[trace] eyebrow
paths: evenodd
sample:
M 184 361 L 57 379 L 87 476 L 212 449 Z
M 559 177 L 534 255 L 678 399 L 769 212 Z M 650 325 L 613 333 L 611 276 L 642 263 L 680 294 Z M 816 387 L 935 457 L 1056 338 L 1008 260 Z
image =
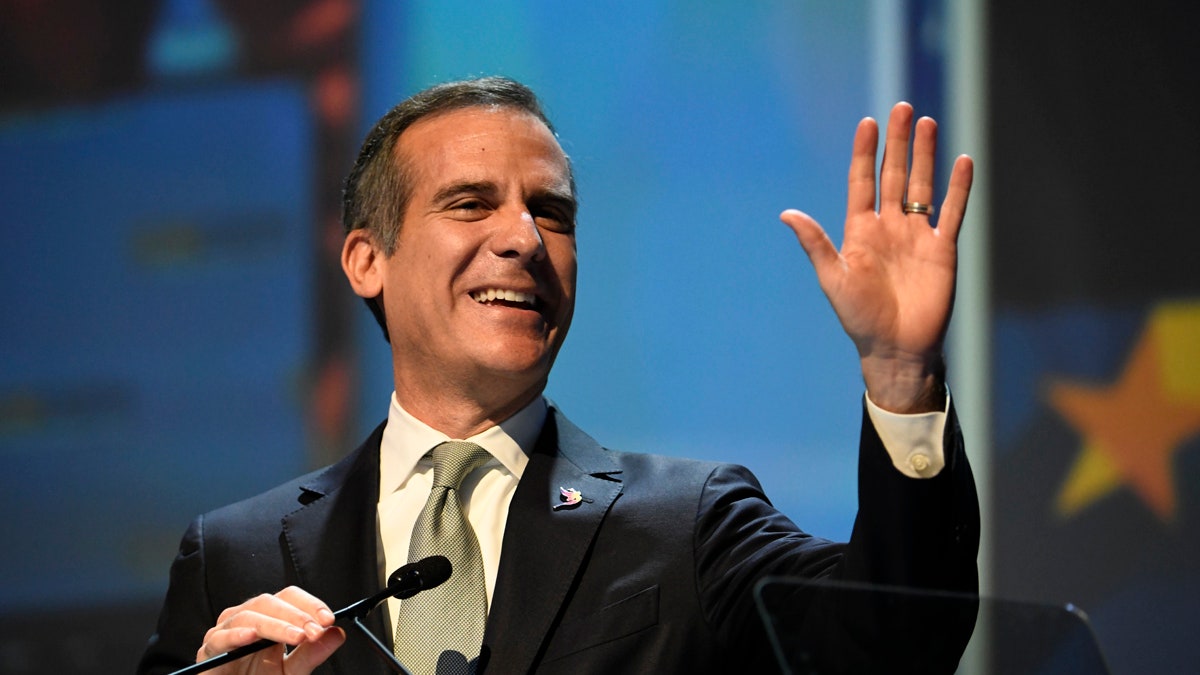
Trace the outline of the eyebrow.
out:
M 433 203 L 438 204 L 459 196 L 469 194 L 475 194 L 489 196 L 495 196 L 499 191 L 498 185 L 491 181 L 473 181 L 465 180 L 448 184 L 437 191 L 432 198 Z M 538 203 L 553 203 L 568 210 L 573 219 L 578 209 L 577 199 L 569 191 L 555 187 L 551 187 L 538 190 L 535 194 L 530 196 L 530 201 Z
M 569 190 L 563 190 L 556 187 L 540 190 L 529 198 L 529 202 L 544 204 L 553 204 L 568 211 L 571 219 L 574 220 L 578 206 L 577 200 Z
M 433 197 L 433 203 L 439 203 L 454 197 L 465 194 L 474 194 L 495 195 L 498 191 L 498 187 L 494 182 L 488 181 L 459 181 L 447 185 L 438 190 Z

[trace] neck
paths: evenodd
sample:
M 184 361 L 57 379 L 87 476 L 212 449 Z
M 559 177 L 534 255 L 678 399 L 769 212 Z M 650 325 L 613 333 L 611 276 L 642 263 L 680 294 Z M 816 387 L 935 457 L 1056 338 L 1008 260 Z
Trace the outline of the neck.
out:
M 431 395 L 426 391 L 404 387 L 397 381 L 396 394 L 397 400 L 404 410 L 422 422 L 454 439 L 466 439 L 499 424 L 521 410 L 541 394 L 545 384 L 528 389 L 517 396 L 499 397 L 486 397 L 445 389 Z

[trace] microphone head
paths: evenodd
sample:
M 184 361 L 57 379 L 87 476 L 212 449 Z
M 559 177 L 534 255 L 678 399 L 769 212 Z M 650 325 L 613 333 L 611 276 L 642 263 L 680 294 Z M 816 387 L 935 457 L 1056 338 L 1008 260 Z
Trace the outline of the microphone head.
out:
M 395 571 L 389 578 L 387 586 L 395 596 L 403 599 L 423 590 L 435 587 L 446 581 L 452 573 L 452 565 L 446 557 L 439 555 L 433 555 L 403 566 Z
M 437 586 L 448 580 L 452 573 L 452 566 L 449 560 L 444 556 L 434 555 L 425 558 L 417 562 L 418 567 L 417 572 L 422 576 L 422 589 L 429 589 Z

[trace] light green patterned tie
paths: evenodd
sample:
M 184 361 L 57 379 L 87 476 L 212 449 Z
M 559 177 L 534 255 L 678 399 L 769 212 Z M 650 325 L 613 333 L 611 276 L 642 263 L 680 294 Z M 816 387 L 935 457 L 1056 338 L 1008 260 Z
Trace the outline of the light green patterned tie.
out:
M 464 517 L 457 492 L 465 476 L 489 460 L 488 452 L 476 444 L 458 441 L 441 443 L 431 451 L 434 467 L 433 488 L 426 504 L 416 522 L 410 544 L 408 560 L 414 562 L 432 555 L 443 555 L 451 562 L 452 574 L 445 583 L 403 601 L 399 610 L 394 643 L 394 652 L 398 659 L 416 675 L 464 675 L 474 671 L 474 661 L 479 656 L 487 614 L 487 602 L 482 557 L 474 531 Z

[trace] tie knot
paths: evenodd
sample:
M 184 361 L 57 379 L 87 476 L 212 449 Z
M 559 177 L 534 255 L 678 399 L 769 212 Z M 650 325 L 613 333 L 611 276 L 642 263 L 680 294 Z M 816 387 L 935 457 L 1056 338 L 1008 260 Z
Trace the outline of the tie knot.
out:
M 451 488 L 457 490 L 467 474 L 487 462 L 492 457 L 486 450 L 477 444 L 460 441 L 450 441 L 439 444 L 432 451 L 432 456 L 434 467 L 433 485 L 440 487 Z

